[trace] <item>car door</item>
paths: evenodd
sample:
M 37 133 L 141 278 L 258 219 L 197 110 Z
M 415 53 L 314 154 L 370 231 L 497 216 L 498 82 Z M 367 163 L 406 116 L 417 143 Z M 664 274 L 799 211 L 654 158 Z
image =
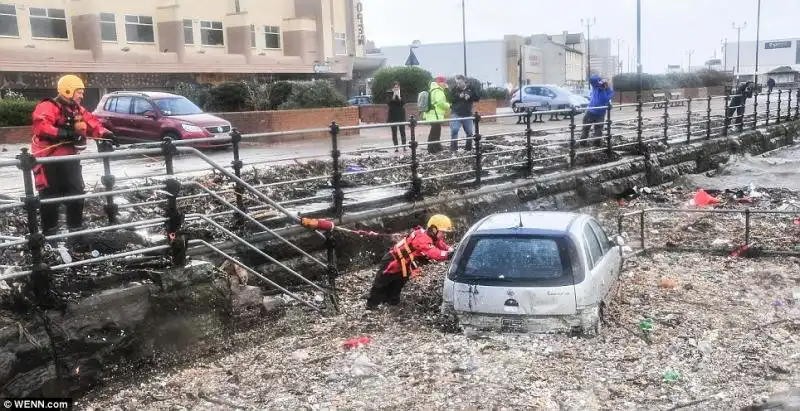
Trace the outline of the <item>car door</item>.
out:
M 454 281 L 451 296 L 455 312 L 494 317 L 572 315 L 576 313 L 575 287 L 568 241 L 565 237 L 556 237 L 521 235 L 477 235 L 472 238 L 451 272 L 450 278 Z
M 146 99 L 142 97 L 133 97 L 131 113 L 132 115 L 132 136 L 137 139 L 144 141 L 158 141 L 161 137 L 161 129 L 156 108 Z
M 130 112 L 132 100 L 131 96 L 119 96 L 111 98 L 107 106 L 108 116 L 107 121 L 111 127 L 111 131 L 115 133 L 123 142 L 127 141 L 131 141 L 131 117 Z
M 622 249 L 610 239 L 604 229 L 600 226 L 598 222 L 590 219 L 589 224 L 596 235 L 602 247 L 604 255 L 604 264 L 609 266 L 612 276 L 611 280 L 612 284 L 618 280 L 621 273 L 622 263 Z
M 599 229 L 599 225 L 590 220 L 584 224 L 583 233 L 593 260 L 593 267 L 591 271 L 591 275 L 595 282 L 596 295 L 591 303 L 598 303 L 606 298 L 615 283 L 617 275 L 614 255 L 607 239 L 604 242 L 596 233 L 595 226 Z

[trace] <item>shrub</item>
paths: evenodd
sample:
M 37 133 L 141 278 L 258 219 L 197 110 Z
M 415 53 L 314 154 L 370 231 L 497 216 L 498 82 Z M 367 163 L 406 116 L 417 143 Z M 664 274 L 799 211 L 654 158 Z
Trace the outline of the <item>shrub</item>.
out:
M 400 83 L 401 91 L 407 101 L 415 101 L 418 93 L 428 89 L 433 79 L 431 73 L 418 67 L 409 67 L 402 66 L 398 67 L 388 67 L 377 70 L 373 76 L 371 87 L 372 100 L 374 104 L 384 104 L 388 102 L 389 96 L 389 91 L 395 81 Z
M 697 72 L 687 73 L 676 73 L 660 74 L 656 75 L 644 73 L 642 75 L 642 90 L 668 90 L 678 88 L 688 88 L 711 87 L 723 86 L 732 80 L 731 76 L 725 73 L 709 69 L 705 69 Z M 636 73 L 623 73 L 613 77 L 613 83 L 615 91 L 636 91 L 638 82 Z
M 348 105 L 347 101 L 345 97 L 330 81 L 322 80 L 316 80 L 309 82 L 298 82 L 291 85 L 291 92 L 287 100 L 279 106 L 279 109 L 297 109 L 327 107 L 343 107 Z
M 15 98 L 11 99 L 0 99 L 0 127 L 21 126 L 32 125 L 32 114 L 35 107 L 38 103 L 37 101 L 30 101 L 22 99 Z
M 288 101 L 293 89 L 293 83 L 288 81 L 279 81 L 269 84 L 268 88 L 269 92 L 268 99 L 268 110 L 276 110 L 284 103 Z
M 183 96 L 191 101 L 201 108 L 205 107 L 209 98 L 209 89 L 206 87 L 200 86 L 196 84 L 180 83 L 175 88 L 174 93 Z
M 490 87 L 485 90 L 486 98 L 490 99 L 499 100 L 506 100 L 509 95 L 507 88 L 497 87 Z
M 225 112 L 247 111 L 252 109 L 253 105 L 251 91 L 245 82 L 223 82 L 209 90 L 208 99 L 204 108 L 208 111 Z

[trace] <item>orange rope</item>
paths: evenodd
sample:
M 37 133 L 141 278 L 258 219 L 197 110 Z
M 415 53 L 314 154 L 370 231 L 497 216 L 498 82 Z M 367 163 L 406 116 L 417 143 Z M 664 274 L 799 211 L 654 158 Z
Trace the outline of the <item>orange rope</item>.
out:
M 42 153 L 48 150 L 51 150 L 63 145 L 68 144 L 68 142 L 60 142 L 43 148 L 43 149 L 36 151 L 32 153 L 33 156 L 37 156 Z M 106 141 L 113 141 L 112 139 L 108 139 L 96 137 L 87 137 L 86 136 L 87 140 Z

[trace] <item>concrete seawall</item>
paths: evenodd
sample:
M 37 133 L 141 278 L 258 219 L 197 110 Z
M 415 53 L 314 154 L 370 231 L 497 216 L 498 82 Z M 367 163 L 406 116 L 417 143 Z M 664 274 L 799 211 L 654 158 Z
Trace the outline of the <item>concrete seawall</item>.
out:
M 281 305 L 277 298 L 265 297 L 254 279 L 250 285 L 239 284 L 238 278 L 205 263 L 196 263 L 189 267 L 144 275 L 141 280 L 85 298 L 61 311 L 38 311 L 21 297 L 17 311 L 0 313 L 0 397 L 79 395 L 99 383 L 118 374 L 124 375 L 146 367 L 160 368 L 181 361 L 184 357 L 212 352 L 229 340 L 234 331 L 262 322 L 265 316 L 276 313 Z M 459 230 L 465 230 L 473 222 L 491 213 L 518 210 L 567 210 L 602 201 L 632 186 L 651 186 L 674 180 L 679 176 L 712 170 L 739 153 L 758 154 L 794 143 L 800 132 L 800 121 L 720 139 L 652 150 L 645 157 L 627 158 L 610 163 L 513 181 L 431 198 L 415 203 L 402 203 L 348 214 L 340 224 L 352 228 L 364 228 L 387 233 L 407 230 L 410 225 L 422 223 L 430 213 L 445 213 L 453 217 Z M 387 237 L 365 238 L 337 235 L 337 247 L 342 271 L 371 265 L 390 245 Z M 309 277 L 316 278 L 323 273 L 282 244 L 264 241 L 260 245 L 270 253 Z M 240 258 L 275 280 L 288 281 L 278 268 L 232 245 Z M 323 243 L 302 228 L 281 231 L 305 250 L 323 251 Z

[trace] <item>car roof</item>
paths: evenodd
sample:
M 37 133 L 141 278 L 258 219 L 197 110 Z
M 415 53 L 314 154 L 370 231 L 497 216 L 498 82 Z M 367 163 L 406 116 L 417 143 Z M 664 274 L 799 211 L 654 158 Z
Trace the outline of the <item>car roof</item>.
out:
M 493 214 L 480 221 L 474 228 L 474 234 L 485 232 L 515 228 L 525 228 L 545 231 L 566 233 L 570 231 L 571 225 L 585 215 L 576 213 L 552 211 L 525 211 L 521 212 L 514 212 Z
M 163 92 L 153 92 L 145 91 L 141 92 L 135 91 L 116 91 L 118 92 L 113 92 L 107 95 L 108 97 L 113 96 L 144 96 L 148 97 L 152 99 L 167 98 L 177 98 L 182 96 L 174 94 Z

